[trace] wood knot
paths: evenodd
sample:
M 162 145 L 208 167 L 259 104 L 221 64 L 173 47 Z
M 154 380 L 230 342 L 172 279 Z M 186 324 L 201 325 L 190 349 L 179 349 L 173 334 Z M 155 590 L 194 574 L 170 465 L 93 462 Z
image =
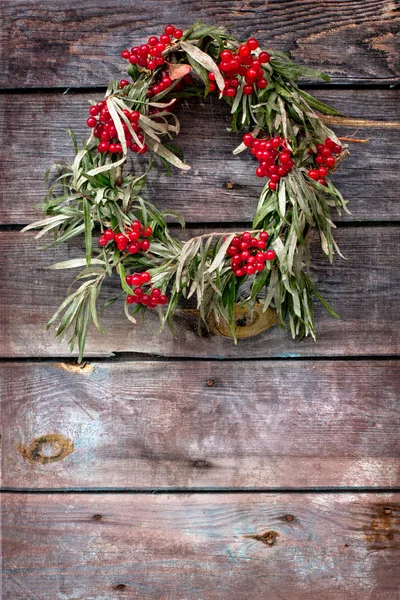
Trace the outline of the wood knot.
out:
M 271 530 L 261 534 L 249 534 L 244 536 L 244 537 L 252 539 L 259 541 L 268 546 L 274 546 L 276 543 L 277 538 L 279 535 L 279 533 L 275 531 Z
M 228 189 L 234 189 L 235 185 L 232 181 L 226 181 L 225 184 L 225 188 Z
M 72 441 L 60 434 L 47 434 L 34 439 L 28 447 L 26 447 L 19 443 L 17 447 L 24 459 L 31 463 L 35 463 L 48 464 L 62 460 L 74 451 L 74 445 Z
M 127 586 L 126 585 L 121 583 L 122 584 L 119 584 L 115 586 L 115 590 L 120 591 L 125 590 Z
M 265 312 L 261 303 L 257 303 L 250 312 L 249 309 L 238 304 L 235 304 L 233 313 L 235 334 L 238 339 L 251 337 L 259 334 L 269 329 L 278 323 L 279 318 L 276 312 L 268 308 Z M 227 321 L 221 320 L 217 323 L 214 317 L 211 314 L 209 322 L 211 331 L 215 334 L 227 337 L 233 337 L 230 325 Z
M 103 518 L 101 514 L 95 514 L 93 517 L 94 519 L 98 521 L 102 520 L 102 518 Z
M 214 386 L 215 382 L 213 379 L 210 379 L 206 381 L 206 385 L 209 387 L 210 387 Z
M 291 522 L 295 520 L 295 517 L 292 515 L 288 514 L 289 515 L 286 515 L 285 519 L 287 520 L 285 521 Z

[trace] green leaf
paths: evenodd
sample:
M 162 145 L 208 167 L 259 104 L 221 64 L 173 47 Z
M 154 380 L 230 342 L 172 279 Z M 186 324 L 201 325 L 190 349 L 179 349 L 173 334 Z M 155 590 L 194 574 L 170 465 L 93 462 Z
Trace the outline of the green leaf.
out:
M 101 327 L 99 323 L 97 314 L 97 310 L 96 306 L 98 293 L 99 291 L 98 286 L 93 286 L 90 290 L 90 304 L 91 316 L 94 324 L 100 333 L 105 334 L 105 332 Z
M 86 263 L 88 267 L 91 261 L 92 251 L 92 239 L 93 221 L 91 215 L 91 208 L 89 203 L 87 199 L 83 197 L 83 211 L 84 217 L 85 237 L 86 259 Z
M 345 116 L 335 109 L 318 100 L 308 93 L 301 89 L 298 89 L 298 93 L 305 99 L 311 107 L 326 115 L 339 116 Z
M 44 268 L 48 270 L 57 270 L 74 268 L 83 267 L 87 265 L 86 259 L 72 259 L 65 261 L 60 262 Z M 91 265 L 96 264 L 103 265 L 106 263 L 102 260 L 95 258 L 91 260 Z
M 220 90 L 223 91 L 225 86 L 224 79 L 218 67 L 211 57 L 196 46 L 190 43 L 182 41 L 180 44 L 182 49 L 191 57 L 208 71 L 214 73 L 216 82 Z

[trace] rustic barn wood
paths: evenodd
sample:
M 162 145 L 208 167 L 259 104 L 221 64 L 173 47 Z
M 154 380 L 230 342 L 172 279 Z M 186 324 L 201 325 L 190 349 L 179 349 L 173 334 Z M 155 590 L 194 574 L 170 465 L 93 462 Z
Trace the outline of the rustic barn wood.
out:
M 234 600 L 256 600 L 260 598 L 308 600 L 397 600 L 400 583 L 399 550 L 400 494 L 346 494 L 263 494 L 107 495 L 101 494 L 5 495 L 3 524 L 4 600 L 61 600 L 67 599 L 110 600 L 125 599 L 160 600 L 230 598 Z
M 210 334 L 199 338 L 197 331 L 197 318 L 192 311 L 181 311 L 176 318 L 176 340 L 168 329 L 158 334 L 158 315 L 148 314 L 134 326 L 128 324 L 123 313 L 122 302 L 115 304 L 104 315 L 107 337 L 92 329 L 88 339 L 87 356 L 108 355 L 114 352 L 127 352 L 147 353 L 168 356 L 195 356 L 211 358 L 248 357 L 364 355 L 393 355 L 399 352 L 399 252 L 399 227 L 378 227 L 339 228 L 336 233 L 336 238 L 347 260 L 337 257 L 331 265 L 318 249 L 318 241 L 314 237 L 312 275 L 322 293 L 341 316 L 341 320 L 334 319 L 320 306 L 316 306 L 317 342 L 308 339 L 293 341 L 288 330 L 275 327 L 257 337 L 240 340 L 236 346 L 231 339 Z M 45 332 L 44 324 L 61 302 L 74 274 L 67 271 L 49 271 L 42 268 L 56 261 L 81 256 L 81 250 L 75 245 L 47 252 L 38 249 L 31 233 L 23 235 L 13 232 L 1 232 L 0 237 L 0 251 L 6 260 L 2 265 L 2 281 L 7 282 L 2 299 L 3 305 L 0 317 L 0 352 L 2 356 L 67 356 L 69 346 L 55 339 L 53 331 Z M 113 279 L 104 285 L 104 300 L 115 296 L 119 288 L 119 281 Z
M 7 88 L 21 87 L 76 86 L 104 85 L 105 81 L 118 75 L 123 69 L 119 51 L 146 38 L 171 21 L 185 29 L 200 17 L 206 22 L 229 26 L 238 37 L 256 35 L 265 46 L 290 52 L 292 58 L 307 65 L 322 68 L 331 74 L 334 81 L 347 82 L 394 82 L 399 76 L 397 35 L 399 20 L 395 2 L 389 0 L 316 3 L 312 1 L 263 3 L 258 0 L 245 4 L 240 0 L 228 2 L 208 0 L 202 3 L 167 0 L 163 1 L 161 15 L 159 3 L 147 0 L 141 3 L 116 0 L 109 5 L 77 1 L 53 0 L 42 7 L 36 0 L 16 0 L 1 4 L 1 17 L 3 24 L 1 39 L 2 45 L 0 85 Z
M 83 368 L 69 363 L 11 363 L 3 365 L 4 387 L 1 410 L 6 429 L 3 433 L 3 487 L 10 489 L 123 488 L 135 489 L 190 488 L 272 489 L 330 487 L 394 487 L 400 484 L 400 406 L 400 369 L 397 361 L 301 361 L 197 362 L 129 362 L 116 363 L 90 363 Z
M 399 82 L 398 9 L 393 0 L 350 0 L 346 2 L 208 0 L 202 4 L 175 0 L 109 3 L 15 0 L 0 5 L 0 119 L 3 143 L 0 152 L 0 239 L 2 291 L 0 317 L 2 460 L 1 534 L 4 571 L 2 599 L 15 600 L 400 600 L 399 537 L 400 512 L 399 475 L 399 215 L 399 90 L 388 87 Z M 295 61 L 327 71 L 336 87 L 322 85 L 311 93 L 345 113 L 347 119 L 327 118 L 341 137 L 368 139 L 368 143 L 351 144 L 352 155 L 333 178 L 350 203 L 354 217 L 333 217 L 338 226 L 336 237 L 347 261 L 336 258 L 332 266 L 321 254 L 314 236 L 312 274 L 319 288 L 343 319 L 335 321 L 319 306 L 316 311 L 317 341 L 293 342 L 288 332 L 277 327 L 234 345 L 231 340 L 211 333 L 198 337 L 194 311 L 181 310 L 176 321 L 176 339 L 167 331 L 159 336 L 157 316 L 149 315 L 135 327 L 126 322 L 120 302 L 101 317 L 109 335 L 90 332 L 86 355 L 94 359 L 80 368 L 69 357 L 68 345 L 45 333 L 44 324 L 64 297 L 74 273 L 44 270 L 50 263 L 82 255 L 78 242 L 43 253 L 31 234 L 19 235 L 18 228 L 36 218 L 44 193 L 43 174 L 50 164 L 72 158 L 72 146 L 64 130 L 69 127 L 86 138 L 87 98 L 99 99 L 109 79 L 122 76 L 125 68 L 119 52 L 173 21 L 184 28 L 197 19 L 228 26 L 239 38 L 255 34 L 265 46 L 287 51 Z M 190 225 L 187 237 L 209 228 L 243 228 L 252 218 L 262 184 L 254 175 L 254 165 L 246 152 L 236 158 L 230 153 L 239 140 L 226 131 L 228 115 L 225 103 L 209 99 L 184 101 L 179 111 L 183 129 L 176 142 L 193 170 L 167 178 L 158 167 L 151 174 L 146 196 L 161 208 L 179 210 Z M 118 280 L 106 284 L 103 299 L 116 295 Z
M 231 151 L 239 144 L 239 137 L 227 132 L 227 106 L 216 99 L 209 98 L 204 101 L 189 98 L 179 110 L 182 128 L 176 143 L 184 152 L 185 159 L 193 168 L 186 174 L 174 169 L 170 179 L 161 165 L 151 171 L 144 195 L 161 208 L 179 210 L 187 222 L 246 222 L 253 218 L 263 183 L 254 175 L 255 165 L 247 151 L 234 157 Z M 65 129 L 70 128 L 82 139 L 89 134 L 86 124 L 89 93 L 63 95 L 58 91 L 31 95 L 9 94 L 0 96 L 0 114 L 3 118 L 3 137 L 7 143 L 3 145 L 0 167 L 3 185 L 0 202 L 0 222 L 22 224 L 38 218 L 37 205 L 42 202 L 45 192 L 43 175 L 52 163 L 70 161 L 73 156 L 72 143 Z M 334 177 L 345 198 L 351 200 L 350 209 L 357 220 L 378 221 L 400 220 L 397 186 L 400 151 L 398 140 L 400 129 L 400 90 L 379 89 L 371 90 L 312 90 L 318 98 L 334 106 L 353 119 L 362 119 L 361 123 L 350 121 L 350 126 L 334 126 L 339 135 L 368 139 L 368 143 L 350 143 L 351 156 Z M 334 221 L 353 221 L 353 217 L 345 214 L 341 217 L 334 213 Z M 91 94 L 96 100 L 100 94 Z

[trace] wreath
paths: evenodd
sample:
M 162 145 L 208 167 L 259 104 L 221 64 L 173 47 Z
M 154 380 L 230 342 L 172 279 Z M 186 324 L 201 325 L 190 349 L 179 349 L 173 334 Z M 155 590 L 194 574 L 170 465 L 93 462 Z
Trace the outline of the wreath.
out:
M 194 299 L 201 319 L 207 324 L 212 319 L 229 327 L 236 342 L 234 315 L 236 308 L 274 310 L 281 324 L 288 324 L 293 336 L 315 336 L 313 297 L 317 298 L 333 316 L 337 316 L 315 287 L 309 275 L 309 232 L 313 227 L 318 230 L 322 251 L 331 259 L 340 251 L 332 235 L 331 207 L 348 212 L 346 202 L 328 177 L 348 152 L 335 135 L 324 123 L 319 114 L 340 115 L 337 111 L 319 101 L 296 84 L 301 76 L 330 80 L 324 73 L 293 63 L 283 52 L 261 50 L 254 36 L 242 44 L 222 27 L 208 26 L 198 22 L 184 32 L 168 24 L 160 37 L 151 36 L 146 44 L 121 51 L 130 79 L 111 81 L 102 102 L 91 102 L 87 124 L 91 131 L 89 138 L 80 145 L 71 131 L 76 155 L 72 165 L 56 165 L 57 175 L 51 168 L 46 175 L 48 190 L 43 207 L 46 217 L 24 228 L 40 230 L 36 237 L 52 232 L 54 237 L 48 247 L 79 237 L 84 241 L 85 257 L 60 262 L 49 267 L 53 269 L 81 268 L 75 285 L 48 323 L 47 328 L 56 323 L 56 336 L 68 336 L 72 352 L 77 342 L 81 362 L 90 321 L 100 330 L 98 305 L 102 282 L 117 273 L 122 290 L 103 306 L 108 306 L 122 298 L 127 318 L 135 324 L 134 314 L 152 309 L 158 311 L 162 327 L 167 323 L 173 329 L 173 317 L 182 299 Z M 167 222 L 174 217 L 184 226 L 178 213 L 162 211 L 141 195 L 153 163 L 162 162 L 169 176 L 171 166 L 188 171 L 180 150 L 170 143 L 179 132 L 179 122 L 173 111 L 181 98 L 214 94 L 226 101 L 230 109 L 230 130 L 235 133 L 242 132 L 242 142 L 232 153 L 249 152 L 256 165 L 255 176 L 267 180 L 259 199 L 251 230 L 207 233 L 183 241 L 171 235 Z M 93 244 L 94 231 L 99 231 L 98 244 Z

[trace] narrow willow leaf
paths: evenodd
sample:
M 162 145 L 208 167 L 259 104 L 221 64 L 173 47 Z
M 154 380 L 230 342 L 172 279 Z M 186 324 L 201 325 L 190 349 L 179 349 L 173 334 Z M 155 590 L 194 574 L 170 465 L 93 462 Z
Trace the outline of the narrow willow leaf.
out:
M 286 213 L 286 190 L 285 181 L 282 179 L 279 184 L 278 201 L 279 207 L 279 211 L 282 217 L 284 217 Z
M 166 160 L 171 164 L 182 170 L 189 170 L 192 168 L 184 163 L 174 154 L 164 146 L 161 143 L 155 142 L 149 138 L 148 143 L 149 147 L 157 154 L 162 157 Z
M 86 266 L 86 259 L 73 259 L 65 261 L 56 263 L 50 266 L 44 268 L 50 270 L 58 270 L 74 268 L 82 267 Z M 91 260 L 91 265 L 95 264 L 104 265 L 105 261 L 95 258 Z
M 98 286 L 94 285 L 90 290 L 90 307 L 92 320 L 95 326 L 98 330 L 100 332 L 105 335 L 105 331 L 102 329 L 98 320 L 96 303 L 97 303 L 98 290 Z
M 131 323 L 136 324 L 137 321 L 136 320 L 129 312 L 129 306 L 126 301 L 124 304 L 124 312 L 127 318 Z
M 86 260 L 87 267 L 89 266 L 91 261 L 92 251 L 92 239 L 93 221 L 92 221 L 90 205 L 87 199 L 83 197 L 83 212 L 84 216 L 85 236 Z
M 126 294 L 131 295 L 132 293 L 132 289 L 130 288 L 126 282 L 126 280 L 125 269 L 121 261 L 118 266 L 117 270 L 119 273 L 120 277 L 121 285 L 123 289 Z
M 233 238 L 237 234 L 233 233 L 226 237 L 222 244 L 211 265 L 206 272 L 210 273 L 214 272 L 221 264 L 224 260 L 226 256 L 226 252 Z
M 337 116 L 344 116 L 344 115 L 332 107 L 318 100 L 308 93 L 301 89 L 298 89 L 298 93 L 305 99 L 306 99 L 309 105 L 313 108 L 324 114 L 328 115 Z
M 221 92 L 223 91 L 225 86 L 225 82 L 223 77 L 218 67 L 211 57 L 196 46 L 190 43 L 182 41 L 180 45 L 183 50 L 196 61 L 206 69 L 210 72 L 214 73 L 216 82 Z
M 78 344 L 79 352 L 78 363 L 81 363 L 83 359 L 84 351 L 89 323 L 90 310 L 89 303 L 86 303 L 85 309 L 82 312 L 82 321 L 79 328 L 78 339 Z

